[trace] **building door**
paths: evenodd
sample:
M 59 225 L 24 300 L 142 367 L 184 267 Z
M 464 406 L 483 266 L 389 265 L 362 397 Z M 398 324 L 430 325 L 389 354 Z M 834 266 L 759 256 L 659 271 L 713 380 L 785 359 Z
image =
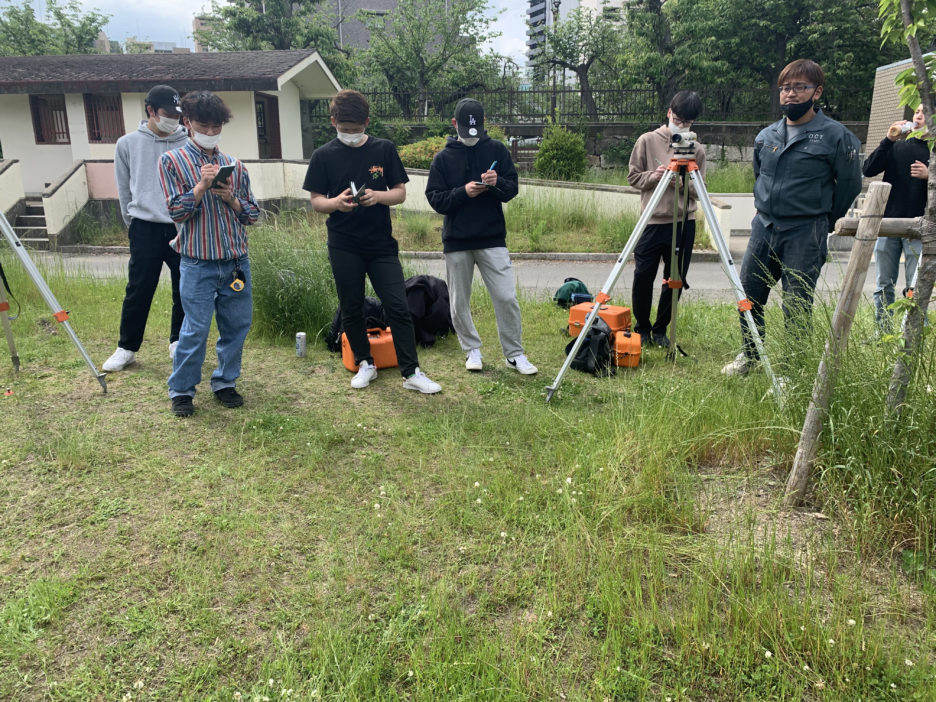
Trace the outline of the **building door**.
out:
M 278 110 L 278 101 L 276 97 L 255 93 L 255 104 L 259 159 L 282 159 L 282 154 Z

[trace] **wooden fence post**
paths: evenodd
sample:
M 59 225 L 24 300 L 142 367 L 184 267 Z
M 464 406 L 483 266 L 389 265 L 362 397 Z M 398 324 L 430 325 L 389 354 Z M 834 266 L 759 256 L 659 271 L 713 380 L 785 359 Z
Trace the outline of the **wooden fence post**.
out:
M 784 503 L 788 506 L 795 506 L 801 503 L 806 492 L 812 467 L 818 450 L 820 436 L 828 410 L 833 381 L 838 370 L 861 294 L 862 284 L 865 278 L 880 226 L 881 219 L 891 187 L 889 183 L 875 182 L 870 186 L 858 227 L 843 285 L 843 289 L 835 309 L 828 338 L 813 388 L 811 401 L 807 412 L 793 466 L 787 481 Z

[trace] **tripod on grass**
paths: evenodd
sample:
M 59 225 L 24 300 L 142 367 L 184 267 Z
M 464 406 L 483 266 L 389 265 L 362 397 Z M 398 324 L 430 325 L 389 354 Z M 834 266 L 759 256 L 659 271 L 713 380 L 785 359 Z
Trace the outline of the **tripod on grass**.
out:
M 68 314 L 61 306 L 51 291 L 20 240 L 4 215 L 0 212 L 0 229 L 51 310 L 56 321 L 61 323 L 89 367 L 96 380 L 100 383 L 105 394 L 107 390 L 105 375 L 99 372 L 68 322 Z M 10 351 L 14 369 L 19 371 L 19 361 L 7 312 L 9 307 L 5 296 L 8 291 L 4 277 L 0 289 L 0 318 Z
M 695 159 L 695 133 L 673 134 L 673 155 L 650 199 L 600 292 L 596 295 L 595 304 L 587 316 L 582 328 L 552 384 L 547 387 L 547 403 L 551 400 L 584 341 L 599 312 L 600 305 L 611 299 L 611 291 L 644 232 L 651 217 L 674 176 L 679 176 L 686 204 L 683 211 L 687 211 L 690 183 L 694 188 L 725 273 L 731 283 L 737 298 L 737 305 L 750 331 L 763 366 L 771 382 L 775 397 L 782 401 L 781 388 L 769 362 L 751 312 L 752 304 L 746 297 L 728 247 L 723 237 L 709 196 Z M 673 242 L 670 279 L 666 281 L 667 286 L 674 290 L 670 329 L 671 341 L 668 357 L 675 360 L 677 351 L 676 328 L 679 290 L 682 286 L 680 263 L 676 252 L 679 196 L 677 191 L 673 222 Z

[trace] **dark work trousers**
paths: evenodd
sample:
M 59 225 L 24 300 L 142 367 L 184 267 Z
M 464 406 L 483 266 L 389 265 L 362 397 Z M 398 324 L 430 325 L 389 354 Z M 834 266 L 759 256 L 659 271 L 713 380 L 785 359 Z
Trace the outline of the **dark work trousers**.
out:
M 828 218 L 824 216 L 800 224 L 784 226 L 782 221 L 767 226 L 757 214 L 752 222 L 751 237 L 742 262 L 740 277 L 745 294 L 752 304 L 752 315 L 759 334 L 764 337 L 764 308 L 771 289 L 779 279 L 783 288 L 783 311 L 786 330 L 790 334 L 788 356 L 800 348 L 797 339 L 808 333 L 811 326 L 811 312 L 816 284 L 827 255 Z M 757 358 L 756 347 L 742 313 L 741 327 L 745 355 L 752 359 Z
M 151 305 L 159 280 L 163 263 L 167 265 L 171 275 L 172 303 L 170 343 L 178 340 L 184 314 L 179 291 L 180 271 L 180 255 L 169 247 L 169 242 L 176 237 L 176 226 L 171 223 L 157 223 L 133 219 L 129 228 L 130 259 L 128 269 L 128 282 L 123 303 L 120 326 L 119 347 L 134 352 L 140 350 Z
M 373 362 L 366 330 L 363 308 L 365 295 L 365 275 L 369 278 L 376 294 L 382 303 L 391 332 L 400 371 L 404 378 L 413 374 L 418 366 L 418 361 L 414 328 L 405 293 L 403 270 L 398 256 L 394 255 L 369 258 L 352 252 L 329 247 L 329 257 L 338 295 L 343 328 L 357 364 L 363 361 Z
M 663 280 L 670 278 L 672 247 L 672 223 L 647 225 L 634 251 L 635 267 L 632 295 L 632 310 L 635 321 L 634 332 L 639 333 L 648 333 L 664 335 L 670 322 L 672 310 L 672 289 L 663 284 L 657 311 L 656 321 L 651 325 L 650 320 L 654 281 L 657 275 L 661 258 L 663 262 Z M 688 289 L 688 285 L 685 281 L 691 258 L 695 238 L 696 220 L 689 220 L 683 232 L 683 221 L 677 224 L 677 252 L 684 288 Z M 682 289 L 678 289 L 678 295 L 682 295 Z

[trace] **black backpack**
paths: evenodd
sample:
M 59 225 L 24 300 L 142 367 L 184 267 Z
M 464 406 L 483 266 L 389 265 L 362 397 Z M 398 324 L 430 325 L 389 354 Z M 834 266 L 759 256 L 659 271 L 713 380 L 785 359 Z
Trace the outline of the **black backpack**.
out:
M 585 338 L 571 364 L 571 368 L 584 372 L 590 373 L 598 377 L 606 377 L 616 374 L 616 366 L 614 362 L 614 353 L 611 330 L 607 323 L 598 316 L 586 334 Z M 573 339 L 565 348 L 566 356 L 570 353 L 577 340 Z

